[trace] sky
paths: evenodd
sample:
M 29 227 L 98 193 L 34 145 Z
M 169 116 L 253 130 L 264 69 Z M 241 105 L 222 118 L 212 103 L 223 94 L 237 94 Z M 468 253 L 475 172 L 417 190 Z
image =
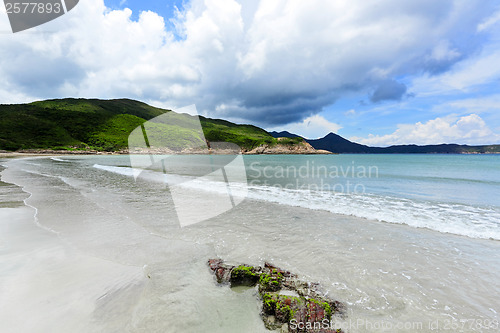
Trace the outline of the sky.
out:
M 345 1 L 323 0 L 186 0 L 182 1 L 140 0 L 81 0 L 73 10 L 53 21 L 29 30 L 13 34 L 4 8 L 0 5 L 0 103 L 21 103 L 52 98 L 77 97 L 110 99 L 115 98 L 132 98 L 156 106 L 175 110 L 193 104 L 201 115 L 257 125 L 268 130 L 285 130 L 313 139 L 333 132 L 359 143 L 375 146 L 402 144 L 500 144 L 500 3 L 496 0 L 383 0 L 377 1 L 355 0 Z

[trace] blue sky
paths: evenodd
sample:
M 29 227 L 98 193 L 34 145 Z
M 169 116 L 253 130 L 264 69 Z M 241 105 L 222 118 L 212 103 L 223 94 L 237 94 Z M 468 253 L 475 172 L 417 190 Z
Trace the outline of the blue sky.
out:
M 183 1 L 85 0 L 67 14 L 42 26 L 21 33 L 11 34 L 6 13 L 0 12 L 0 76 L 0 103 L 15 103 L 59 97 L 133 98 L 161 107 L 174 109 L 194 104 L 200 114 L 263 127 L 269 130 L 286 130 L 314 139 L 332 131 L 352 140 L 369 145 L 462 143 L 471 144 L 500 144 L 500 2 L 484 0 L 444 0 L 318 1 L 281 0 L 271 1 L 245 0 L 187 0 Z
M 151 11 L 156 13 L 162 16 L 165 20 L 165 22 L 170 30 L 173 26 L 169 26 L 169 19 L 174 18 L 176 8 L 181 11 L 183 8 L 183 6 L 186 1 L 179 0 L 147 0 L 143 1 L 133 0 L 106 0 L 104 2 L 107 7 L 112 10 L 122 10 L 125 8 L 130 8 L 132 11 L 131 19 L 136 21 L 139 17 L 139 14 L 143 11 Z

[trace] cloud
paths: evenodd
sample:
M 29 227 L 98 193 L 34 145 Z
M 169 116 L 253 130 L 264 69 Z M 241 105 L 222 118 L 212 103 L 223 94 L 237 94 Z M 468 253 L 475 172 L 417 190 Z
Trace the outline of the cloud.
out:
M 453 48 L 448 40 L 443 40 L 438 42 L 432 50 L 430 54 L 425 57 L 423 63 L 423 67 L 432 75 L 440 74 L 449 70 L 461 57 L 461 53 L 455 48 Z
M 72 96 L 109 98 L 122 97 L 136 98 L 147 102 L 156 101 L 172 108 L 196 104 L 200 113 L 214 117 L 235 118 L 265 126 L 299 123 L 306 118 L 319 113 L 346 94 L 358 94 L 361 100 L 371 94 L 372 101 L 400 100 L 408 90 L 397 78 L 443 71 L 478 51 L 478 45 L 461 42 L 475 39 L 478 25 L 489 17 L 496 3 L 492 1 L 428 0 L 411 1 L 389 0 L 374 2 L 355 0 L 349 2 L 312 0 L 306 2 L 297 0 L 279 1 L 192 0 L 177 12 L 172 25 L 167 26 L 163 17 L 151 11 L 141 12 L 137 21 L 131 19 L 132 13 L 129 9 L 111 10 L 100 0 L 81 1 L 70 13 L 30 32 L 15 34 L 1 34 L 0 65 L 0 96 L 8 96 L 3 102 L 24 102 L 36 99 Z M 0 30 L 10 30 L 6 16 L 0 20 Z
M 495 94 L 474 98 L 469 98 L 458 100 L 451 101 L 439 106 L 442 108 L 452 109 L 471 111 L 478 114 L 487 112 L 488 113 L 493 113 L 498 114 L 500 111 L 500 94 Z
M 357 115 L 355 114 L 357 114 L 355 109 L 351 109 L 349 110 L 345 112 L 344 111 L 344 116 L 349 117 L 353 117 Z
M 445 71 L 428 71 L 430 75 L 416 76 L 409 85 L 411 90 L 419 96 L 444 95 L 469 93 L 483 89 L 488 89 L 488 85 L 495 84 L 500 78 L 500 63 L 498 60 L 500 57 L 500 29 L 498 29 L 500 21 L 500 11 L 496 10 L 492 14 L 487 16 L 476 28 L 477 32 L 476 36 L 472 39 L 473 43 L 479 43 L 483 42 L 481 47 L 476 52 L 466 56 L 457 49 L 452 47 L 448 40 L 439 47 L 443 49 L 435 54 L 442 56 L 437 59 L 431 60 L 424 61 Z
M 400 101 L 407 92 L 407 88 L 405 84 L 398 82 L 394 80 L 389 80 L 381 83 L 376 89 L 370 98 L 373 103 L 390 100 L 395 100 Z
M 350 140 L 363 144 L 374 146 L 386 146 L 402 144 L 417 144 L 422 145 L 448 143 L 471 144 L 483 144 L 488 141 L 491 144 L 500 144 L 500 135 L 493 132 L 479 115 L 475 114 L 471 114 L 460 118 L 452 117 L 436 118 L 423 123 L 419 122 L 415 124 L 399 124 L 397 130 L 391 134 L 381 136 L 370 134 L 367 138 L 355 137 L 350 138 Z
M 282 131 L 284 130 L 294 134 L 296 134 L 309 139 L 315 139 L 323 137 L 331 132 L 336 133 L 343 127 L 340 125 L 329 121 L 323 117 L 319 115 L 314 115 L 304 119 L 303 121 L 296 123 L 289 124 L 281 127 L 269 129 L 269 131 Z
M 491 27 L 499 23 L 500 21 L 500 10 L 499 10 L 495 12 L 492 15 L 486 19 L 477 26 L 477 31 L 480 32 L 490 29 L 491 29 Z
M 410 86 L 412 91 L 418 96 L 433 96 L 457 94 L 461 94 L 477 90 L 500 79 L 500 66 L 498 60 L 500 57 L 500 46 L 499 49 L 491 49 L 483 50 L 479 56 L 475 56 L 464 61 L 456 66 L 453 71 L 442 73 L 441 75 L 433 76 L 426 75 L 417 77 L 413 80 Z
M 18 53 L 16 57 L 12 57 L 8 66 L 3 69 L 4 79 L 10 81 L 11 89 L 32 91 L 36 91 L 40 94 L 50 95 L 53 91 L 55 87 L 62 87 L 67 84 L 77 84 L 85 77 L 85 73 L 83 69 L 75 64 L 75 62 L 66 57 L 43 54 L 39 54 L 36 62 L 32 61 L 32 52 L 24 46 L 10 51 Z M 39 65 L 43 62 L 43 66 Z

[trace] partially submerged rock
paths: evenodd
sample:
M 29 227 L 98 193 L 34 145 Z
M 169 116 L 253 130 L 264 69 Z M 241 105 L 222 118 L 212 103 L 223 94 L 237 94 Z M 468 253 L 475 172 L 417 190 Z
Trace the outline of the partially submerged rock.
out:
M 239 286 L 247 286 L 252 287 L 257 285 L 262 302 L 262 309 L 261 316 L 266 327 L 271 330 L 280 329 L 282 333 L 291 332 L 311 332 L 320 333 L 341 332 L 330 327 L 331 320 L 334 315 L 342 315 L 344 307 L 342 303 L 329 299 L 321 292 L 319 284 L 302 281 L 294 274 L 267 263 L 263 267 L 243 265 L 236 266 L 226 264 L 220 259 L 210 259 L 208 263 L 210 268 L 214 273 L 218 283 L 228 284 L 232 287 Z

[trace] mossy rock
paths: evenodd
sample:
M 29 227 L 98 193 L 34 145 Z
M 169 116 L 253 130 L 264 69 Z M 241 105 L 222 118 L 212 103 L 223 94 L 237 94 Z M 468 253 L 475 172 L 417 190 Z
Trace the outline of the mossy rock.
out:
M 266 327 L 271 330 L 280 328 L 284 324 L 289 323 L 292 321 L 305 323 L 308 322 L 313 324 L 327 320 L 331 320 L 332 316 L 332 311 L 333 305 L 327 301 L 320 299 L 290 296 L 272 292 L 265 292 L 261 294 L 263 304 L 262 313 L 262 317 Z
M 267 292 L 272 292 L 280 290 L 282 287 L 282 283 L 284 278 L 283 273 L 275 269 L 273 270 L 272 270 L 268 273 L 263 273 L 260 275 L 259 282 L 259 291 L 260 293 Z
M 334 314 L 342 317 L 344 313 L 344 305 L 325 296 L 321 290 L 319 284 L 300 280 L 297 275 L 267 263 L 262 267 L 258 267 L 244 265 L 236 266 L 227 265 L 220 259 L 209 259 L 209 268 L 216 274 L 218 283 L 230 282 L 231 286 L 247 286 L 252 287 L 257 284 L 262 303 L 261 317 L 266 327 L 271 330 L 279 329 L 283 332 L 304 332 L 315 333 L 322 332 L 326 333 L 337 332 L 342 330 L 318 330 L 314 328 L 326 320 L 330 320 Z M 294 323 L 302 323 L 312 328 L 298 331 L 290 325 Z
M 251 287 L 256 285 L 259 280 L 260 276 L 260 272 L 255 268 L 251 266 L 240 265 L 232 269 L 230 278 L 230 282 L 232 287 L 237 286 L 247 286 Z

